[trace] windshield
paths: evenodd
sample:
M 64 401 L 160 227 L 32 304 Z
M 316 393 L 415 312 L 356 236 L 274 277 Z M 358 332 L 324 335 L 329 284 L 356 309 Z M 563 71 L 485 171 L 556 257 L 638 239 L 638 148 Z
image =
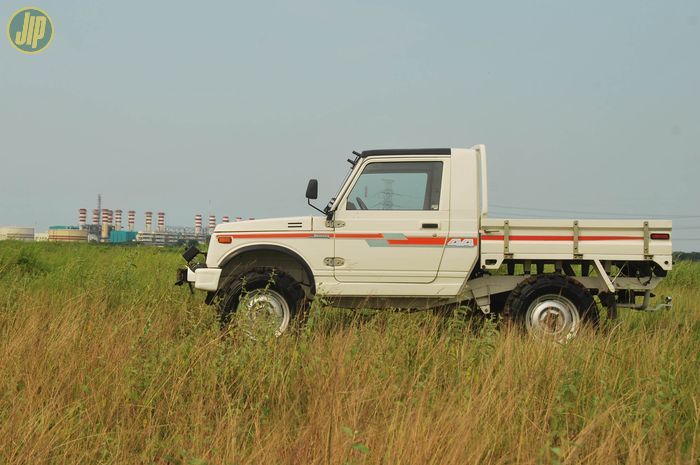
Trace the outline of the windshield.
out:
M 342 190 L 352 173 L 354 169 L 357 165 L 357 160 L 356 160 L 341 183 L 340 184 L 339 189 L 336 195 L 330 199 L 328 203 L 324 209 L 325 212 L 330 212 L 333 207 L 337 198 L 342 194 Z

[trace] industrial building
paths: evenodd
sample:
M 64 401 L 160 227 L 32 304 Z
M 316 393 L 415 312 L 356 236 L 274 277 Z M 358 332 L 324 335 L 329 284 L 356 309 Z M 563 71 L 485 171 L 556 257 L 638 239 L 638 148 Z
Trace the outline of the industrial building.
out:
M 166 227 L 166 217 L 165 212 L 157 212 L 156 225 L 154 229 L 154 214 L 151 210 L 144 212 L 144 229 L 136 230 L 136 213 L 133 209 L 128 211 L 126 229 L 122 227 L 123 210 L 118 209 L 112 210 L 101 207 L 101 196 L 98 200 L 99 209 L 93 210 L 92 219 L 92 224 L 87 224 L 87 209 L 83 208 L 79 209 L 79 225 L 78 229 L 87 231 L 87 240 L 113 244 L 125 244 L 132 243 L 159 246 L 169 246 L 180 245 L 192 242 L 206 242 L 211 232 L 216 227 L 216 216 L 210 215 L 207 229 L 203 227 L 202 214 L 197 214 L 194 218 L 194 227 Z M 223 220 L 228 221 L 230 216 L 224 216 Z
M 88 231 L 74 226 L 51 226 L 48 231 L 48 235 L 47 240 L 50 242 L 88 242 Z
M 34 227 L 28 227 L 8 226 L 6 227 L 0 227 L 0 240 L 11 240 L 30 241 L 34 241 Z
M 132 210 L 127 211 L 127 220 L 125 229 L 123 225 L 123 210 L 103 208 L 101 195 L 98 195 L 97 208 L 92 210 L 91 222 L 88 224 L 88 209 L 82 207 L 78 211 L 78 225 L 56 226 L 51 226 L 47 233 L 35 234 L 34 228 L 14 227 L 0 227 L 0 240 L 10 239 L 30 241 L 37 240 L 43 240 L 53 242 L 97 242 L 111 244 L 139 244 L 159 246 L 173 246 L 196 242 L 203 243 L 207 241 L 217 224 L 215 215 L 209 215 L 206 228 L 203 224 L 203 217 L 200 213 L 194 216 L 194 227 L 166 227 L 165 212 L 158 212 L 156 227 L 153 227 L 153 211 L 144 211 L 145 227 L 141 230 L 136 229 L 136 212 Z M 230 216 L 224 215 L 221 222 L 230 222 Z M 241 221 L 242 217 L 236 217 L 234 221 Z

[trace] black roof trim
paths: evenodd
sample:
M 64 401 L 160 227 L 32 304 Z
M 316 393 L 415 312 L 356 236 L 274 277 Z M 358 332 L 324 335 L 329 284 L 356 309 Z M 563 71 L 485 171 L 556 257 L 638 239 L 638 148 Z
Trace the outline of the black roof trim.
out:
M 361 152 L 360 157 L 390 155 L 451 155 L 451 148 L 423 148 L 421 149 L 390 149 L 368 150 Z

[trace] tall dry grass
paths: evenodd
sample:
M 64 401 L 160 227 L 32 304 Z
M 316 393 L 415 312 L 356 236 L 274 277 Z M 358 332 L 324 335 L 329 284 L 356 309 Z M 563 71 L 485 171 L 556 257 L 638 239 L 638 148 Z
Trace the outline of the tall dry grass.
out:
M 596 332 L 586 332 L 566 346 L 538 343 L 479 319 L 447 318 L 426 313 L 357 313 L 314 307 L 308 324 L 279 339 L 242 337 L 238 331 L 221 334 L 213 311 L 183 289 L 172 287 L 172 271 L 180 260 L 173 251 L 154 249 L 0 243 L 0 464 L 72 463 L 157 464 L 450 464 L 485 463 L 696 464 L 700 457 L 700 308 L 700 265 L 680 264 L 662 291 L 674 293 L 674 310 L 652 315 L 623 312 L 621 320 Z

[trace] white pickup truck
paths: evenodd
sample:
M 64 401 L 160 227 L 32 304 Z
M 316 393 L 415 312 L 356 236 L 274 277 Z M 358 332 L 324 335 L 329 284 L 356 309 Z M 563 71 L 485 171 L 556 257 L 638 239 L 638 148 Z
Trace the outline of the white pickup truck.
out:
M 189 267 L 178 270 L 178 285 L 187 282 L 208 293 L 207 303 L 217 303 L 224 321 L 243 306 L 252 315 L 273 320 L 276 333 L 281 335 L 304 304 L 319 295 L 340 307 L 361 308 L 428 308 L 468 302 L 485 313 L 500 313 L 519 322 L 531 333 L 560 341 L 570 340 L 584 323 L 598 323 L 598 300 L 614 319 L 618 307 L 649 309 L 651 292 L 672 267 L 671 220 L 519 219 L 488 217 L 486 154 L 483 144 L 467 149 L 416 149 L 355 151 L 351 169 L 336 196 L 322 211 L 310 203 L 317 198 L 317 181 L 312 179 L 307 188 L 307 203 L 324 215 L 252 220 L 217 225 L 211 237 L 205 263 L 194 262 L 200 250 L 191 247 L 183 256 Z M 671 305 L 668 299 L 657 308 Z

